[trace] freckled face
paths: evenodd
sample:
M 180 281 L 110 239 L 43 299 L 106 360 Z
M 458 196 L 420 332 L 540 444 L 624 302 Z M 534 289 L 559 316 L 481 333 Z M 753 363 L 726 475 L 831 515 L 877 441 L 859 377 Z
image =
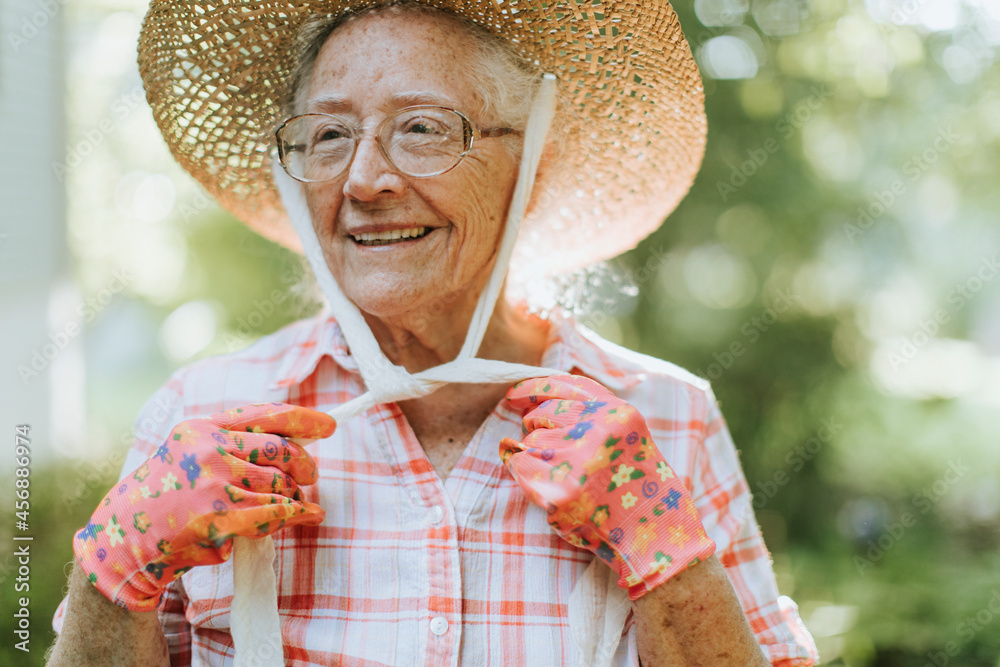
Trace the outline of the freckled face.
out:
M 349 172 L 334 181 L 306 184 L 306 198 L 325 260 L 345 294 L 365 312 L 384 318 L 418 314 L 429 309 L 442 313 L 443 305 L 475 300 L 488 278 L 517 174 L 517 165 L 496 138 L 479 140 L 455 170 L 423 180 L 400 174 L 388 163 L 375 142 L 374 130 L 387 114 L 411 104 L 438 104 L 458 109 L 484 129 L 496 126 L 481 116 L 482 106 L 461 66 L 472 48 L 469 38 L 443 19 L 416 15 L 395 16 L 373 15 L 354 21 L 337 30 L 323 46 L 310 79 L 305 112 L 331 113 L 347 117 L 365 130 Z M 384 245 L 363 245 L 355 239 L 358 234 L 427 227 L 425 236 Z

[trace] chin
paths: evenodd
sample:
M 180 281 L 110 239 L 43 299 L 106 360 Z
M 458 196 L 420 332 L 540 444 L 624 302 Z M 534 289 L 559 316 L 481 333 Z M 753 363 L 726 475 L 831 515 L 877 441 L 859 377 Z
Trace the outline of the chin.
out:
M 381 318 L 391 318 L 405 315 L 413 312 L 434 297 L 418 289 L 417 286 L 429 282 L 408 276 L 378 274 L 366 276 L 360 280 L 348 280 L 340 283 L 345 294 L 352 301 L 365 313 Z

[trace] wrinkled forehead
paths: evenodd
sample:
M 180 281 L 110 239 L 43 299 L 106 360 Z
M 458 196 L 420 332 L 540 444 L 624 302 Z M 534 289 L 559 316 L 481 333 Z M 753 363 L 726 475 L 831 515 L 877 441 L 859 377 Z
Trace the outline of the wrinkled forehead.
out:
M 459 20 L 448 15 L 411 12 L 406 14 L 392 13 L 367 14 L 340 25 L 327 37 L 320 50 L 307 85 L 304 110 L 312 112 L 353 112 L 386 111 L 411 104 L 437 104 L 453 107 L 475 114 L 482 105 L 467 69 L 462 66 L 475 56 L 476 39 Z

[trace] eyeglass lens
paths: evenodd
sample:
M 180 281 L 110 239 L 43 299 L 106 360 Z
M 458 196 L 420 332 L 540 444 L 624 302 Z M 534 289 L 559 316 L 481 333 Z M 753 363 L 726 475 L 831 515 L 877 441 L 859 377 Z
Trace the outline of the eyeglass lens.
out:
M 447 171 L 456 165 L 467 148 L 469 134 L 462 116 L 452 110 L 440 108 L 405 109 L 388 118 L 381 127 L 378 139 L 386 156 L 397 169 L 411 176 L 433 176 Z M 337 178 L 350 167 L 360 133 L 349 121 L 336 116 L 320 114 L 308 114 L 291 119 L 277 134 L 282 147 L 282 163 L 292 176 L 307 181 L 323 181 Z

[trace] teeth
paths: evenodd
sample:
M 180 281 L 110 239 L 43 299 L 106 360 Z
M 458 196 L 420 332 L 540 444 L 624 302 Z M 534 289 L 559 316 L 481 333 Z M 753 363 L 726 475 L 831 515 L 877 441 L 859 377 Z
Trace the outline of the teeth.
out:
M 383 245 L 405 239 L 422 237 L 427 231 L 427 227 L 414 227 L 416 228 L 400 229 L 374 233 L 364 233 L 357 235 L 353 235 L 354 240 L 364 245 Z

